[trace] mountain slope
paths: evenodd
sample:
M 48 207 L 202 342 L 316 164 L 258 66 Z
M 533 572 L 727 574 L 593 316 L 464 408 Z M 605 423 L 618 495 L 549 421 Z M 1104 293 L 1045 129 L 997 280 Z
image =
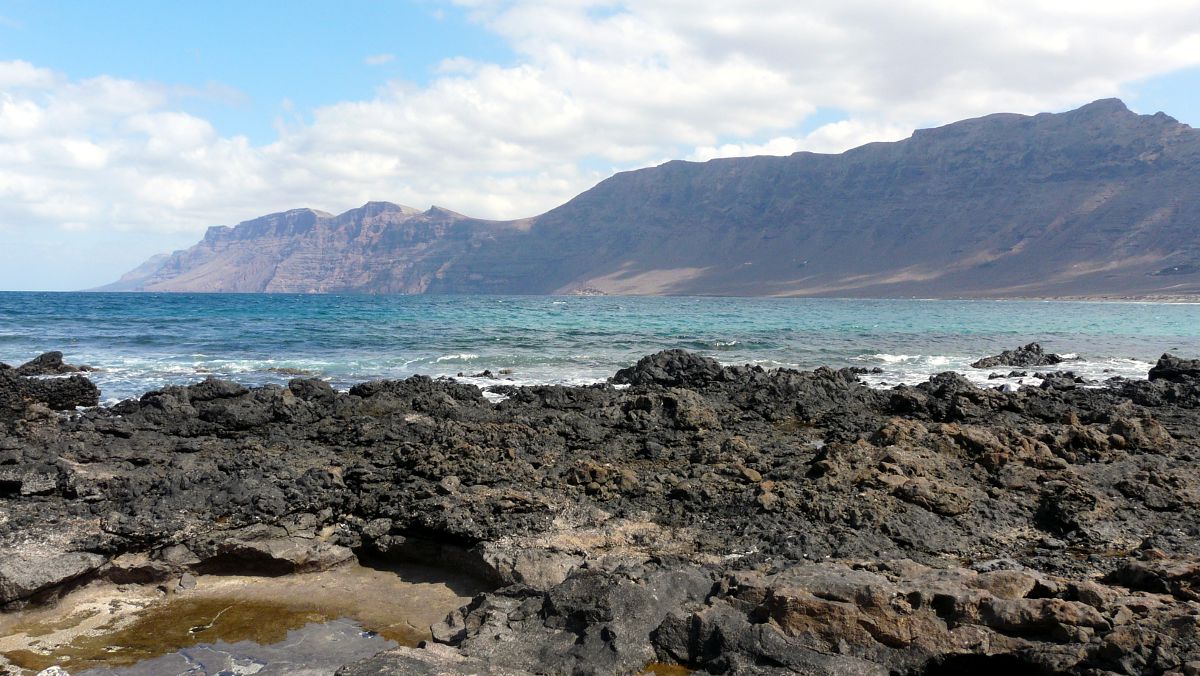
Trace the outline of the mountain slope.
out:
M 177 252 L 159 263 L 153 273 L 143 276 L 138 288 L 149 291 L 264 292 L 326 293 L 331 292 L 418 293 L 425 291 L 438 269 L 513 226 L 476 220 L 436 207 L 424 212 L 411 208 L 382 202 L 373 202 L 336 216 L 311 209 L 300 209 L 261 217 L 232 228 L 220 226 L 210 228 L 201 242 L 189 249 Z M 123 290 L 109 287 L 100 290 Z
M 423 213 L 377 202 L 336 217 L 309 211 L 278 214 L 213 232 L 194 248 L 174 255 L 141 287 L 150 290 L 182 290 L 553 293 L 592 288 L 611 293 L 878 296 L 1006 296 L 1186 294 L 1200 292 L 1200 132 L 1165 115 L 1138 116 L 1116 100 L 1102 100 L 1068 113 L 1030 116 L 998 114 L 917 132 L 903 142 L 870 144 L 841 154 L 724 159 L 701 163 L 678 162 L 616 175 L 550 212 L 523 222 L 489 223 L 434 210 Z

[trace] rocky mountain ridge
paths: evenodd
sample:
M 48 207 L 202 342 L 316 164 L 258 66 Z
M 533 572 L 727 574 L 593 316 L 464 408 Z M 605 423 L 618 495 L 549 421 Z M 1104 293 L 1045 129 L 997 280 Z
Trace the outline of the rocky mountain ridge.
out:
M 478 220 L 437 208 L 424 211 L 377 201 L 336 216 L 308 209 L 269 215 L 231 227 L 213 227 L 198 245 L 172 255 L 108 290 L 403 293 L 569 293 L 852 296 L 1007 297 L 1200 294 L 1200 132 L 1164 114 L 1137 115 L 1113 98 L 1060 114 L 998 114 L 919 131 L 901 142 L 869 144 L 834 156 L 801 152 L 788 157 L 731 158 L 699 163 L 678 161 L 613 176 L 554 210 L 527 220 L 503 222 Z

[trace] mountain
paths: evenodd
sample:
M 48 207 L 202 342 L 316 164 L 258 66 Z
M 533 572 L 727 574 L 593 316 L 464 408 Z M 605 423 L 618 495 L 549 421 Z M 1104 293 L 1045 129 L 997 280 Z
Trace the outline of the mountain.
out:
M 591 290 L 609 293 L 660 294 L 978 297 L 1200 294 L 1200 132 L 1162 113 L 1139 116 L 1111 98 L 1061 114 L 997 114 L 916 132 L 902 142 L 870 144 L 842 153 L 723 159 L 700 163 L 678 161 L 613 176 L 556 209 L 523 221 L 499 222 L 473 219 L 435 207 L 427 211 L 374 202 L 337 216 L 311 210 L 296 210 L 210 230 L 198 245 L 167 258 L 135 288 L 159 291 L 253 291 L 405 293 L 563 293 Z
M 102 287 L 106 291 L 137 291 L 142 289 L 148 280 L 158 272 L 170 258 L 171 254 L 162 253 L 153 256 L 134 269 L 126 273 L 117 281 Z
M 440 270 L 486 245 L 498 235 L 519 228 L 519 222 L 503 223 L 475 220 L 437 206 L 425 211 L 383 202 L 373 202 L 336 216 L 312 209 L 300 209 L 264 216 L 232 227 L 212 226 L 197 245 L 164 257 L 154 257 L 116 283 L 97 290 L 130 290 L 163 291 L 332 293 L 336 292 L 425 293 Z

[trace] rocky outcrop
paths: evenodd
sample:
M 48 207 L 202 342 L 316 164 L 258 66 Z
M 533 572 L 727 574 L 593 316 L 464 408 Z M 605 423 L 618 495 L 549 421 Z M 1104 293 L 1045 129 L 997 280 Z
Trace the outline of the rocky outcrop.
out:
M 561 206 L 537 217 L 501 223 L 471 219 L 436 207 L 424 212 L 376 201 L 336 216 L 300 208 L 210 230 L 198 245 L 144 265 L 112 286 L 112 290 L 285 292 L 789 295 L 855 297 L 1002 297 L 1132 295 L 1193 296 L 1200 292 L 1200 251 L 1193 233 L 1200 206 L 1193 179 L 1200 168 L 1200 133 L 1163 114 L 1138 116 L 1116 100 L 1102 100 L 1062 114 L 994 115 L 919 131 L 897 143 L 874 143 L 836 155 L 797 153 L 787 157 L 728 158 L 699 163 L 678 161 L 613 176 Z
M 78 407 L 96 406 L 99 402 L 99 389 L 89 380 L 80 374 L 67 377 L 34 377 L 77 372 L 87 367 L 75 367 L 63 363 L 61 353 L 51 352 L 17 368 L 0 368 L 0 428 L 38 410 L 72 410 Z
M 727 574 L 704 604 L 689 613 L 677 614 L 656 631 L 653 640 L 662 657 L 719 673 L 851 673 L 863 674 L 928 673 L 1070 673 L 1104 669 L 1116 673 L 1140 673 L 1156 649 L 1171 650 L 1157 639 L 1136 638 L 1151 627 L 1178 621 L 1184 609 L 1156 602 L 1138 593 L 1094 583 L 1065 580 L 992 561 L 975 569 L 931 568 L 906 561 L 849 564 L 833 563 L 796 565 L 768 575 L 754 572 Z M 1124 661 L 1112 657 L 1124 652 Z
M 63 353 L 58 351 L 47 352 L 14 369 L 18 376 L 48 376 L 93 371 L 93 367 L 68 364 L 63 361 Z
M 1063 362 L 1064 358 L 1056 354 L 1044 352 L 1041 346 L 1035 342 L 1013 350 L 1004 350 L 1001 354 L 980 359 L 971 364 L 972 368 L 987 369 L 1001 367 L 1018 367 L 1025 368 L 1055 365 Z
M 1168 354 L 1164 354 L 1150 371 L 1148 376 L 1150 381 L 1161 380 L 1178 383 L 1195 383 L 1200 382 L 1200 360 L 1194 359 L 1184 359 Z
M 80 552 L 46 553 L 42 555 L 6 552 L 0 555 L 0 607 L 29 598 L 40 592 L 62 585 L 96 570 L 107 560 L 96 553 Z
M 339 676 L 411 673 L 526 673 L 585 674 L 636 673 L 648 662 L 683 664 L 704 673 L 771 674 L 847 674 L 1038 673 L 1144 673 L 1187 659 L 1196 637 L 1189 631 L 1160 633 L 1164 627 L 1187 625 L 1196 605 L 1181 602 L 1165 588 L 1152 591 L 1042 574 L 1004 560 L 980 562 L 971 568 L 935 568 L 900 559 L 896 561 L 802 563 L 779 566 L 772 572 L 738 571 L 721 574 L 710 568 L 646 565 L 611 571 L 583 570 L 545 592 L 518 585 L 480 596 L 435 627 L 433 645 L 384 653 L 338 671 Z
M 501 223 L 474 219 L 437 207 L 425 211 L 383 202 L 371 202 L 337 216 L 312 209 L 299 209 L 263 216 L 232 227 L 213 226 L 195 247 L 152 259 L 102 291 L 176 291 L 330 293 L 360 292 L 379 293 L 420 293 L 428 291 L 445 265 L 492 240 L 520 230 L 521 223 Z
M 612 379 L 614 384 L 637 385 L 657 385 L 667 387 L 697 387 L 721 379 L 725 371 L 716 360 L 679 349 L 672 349 L 642 358 L 635 365 L 618 371 Z
M 1196 509 L 1200 507 L 1200 384 L 1191 380 L 1116 381 L 1100 387 L 984 389 L 951 372 L 914 387 L 869 389 L 849 370 L 796 371 L 724 365 L 684 351 L 649 356 L 600 386 L 497 387 L 508 398 L 493 404 L 474 386 L 422 377 L 364 383 L 342 393 L 313 378 L 254 388 L 219 380 L 163 388 L 113 406 L 57 416 L 20 398 L 0 441 L 0 561 L 10 606 L 42 599 L 71 579 L 180 582 L 184 572 L 248 571 L 276 575 L 337 565 L 349 557 L 424 560 L 486 576 L 496 587 L 436 625 L 430 647 L 383 653 L 342 673 L 636 673 L 650 662 L 677 663 L 712 673 L 1079 673 L 1166 673 L 1200 660 Z M 35 580 L 19 577 L 30 558 L 77 563 Z
M 96 406 L 99 401 L 99 390 L 90 380 L 81 376 L 73 376 L 63 379 L 28 379 L 20 384 L 20 389 L 26 398 L 42 403 L 54 410 L 72 410 L 78 407 Z
M 323 570 L 334 567 L 354 558 L 353 552 L 346 547 L 331 543 L 313 530 L 316 521 L 311 519 L 309 524 L 291 522 L 289 528 L 259 524 L 189 540 L 188 551 L 198 560 L 187 568 L 205 572 L 234 571 L 273 575 L 279 575 Z

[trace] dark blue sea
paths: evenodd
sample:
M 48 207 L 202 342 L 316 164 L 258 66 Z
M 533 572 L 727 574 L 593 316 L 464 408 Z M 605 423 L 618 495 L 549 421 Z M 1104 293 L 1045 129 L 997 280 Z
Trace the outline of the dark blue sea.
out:
M 885 372 L 868 377 L 875 384 L 916 383 L 939 371 L 957 370 L 980 382 L 1003 383 L 967 366 L 977 358 L 1036 340 L 1054 352 L 1078 355 L 1080 360 L 1063 366 L 1098 380 L 1113 376 L 1142 377 L 1163 351 L 1200 357 L 1200 304 L 1034 301 L 879 300 L 649 297 L 253 295 L 52 293 L 0 292 L 0 360 L 15 365 L 53 348 L 64 351 L 68 361 L 102 368 L 92 376 L 108 401 L 135 396 L 168 383 L 187 383 L 218 375 L 248 384 L 281 383 L 305 373 L 326 379 L 341 388 L 364 380 L 412 375 L 458 376 L 482 386 L 499 382 L 583 384 L 600 381 L 647 354 L 667 348 L 687 348 L 727 363 L 808 369 L 821 365 L 879 367 Z M 495 377 L 471 377 L 487 370 Z

